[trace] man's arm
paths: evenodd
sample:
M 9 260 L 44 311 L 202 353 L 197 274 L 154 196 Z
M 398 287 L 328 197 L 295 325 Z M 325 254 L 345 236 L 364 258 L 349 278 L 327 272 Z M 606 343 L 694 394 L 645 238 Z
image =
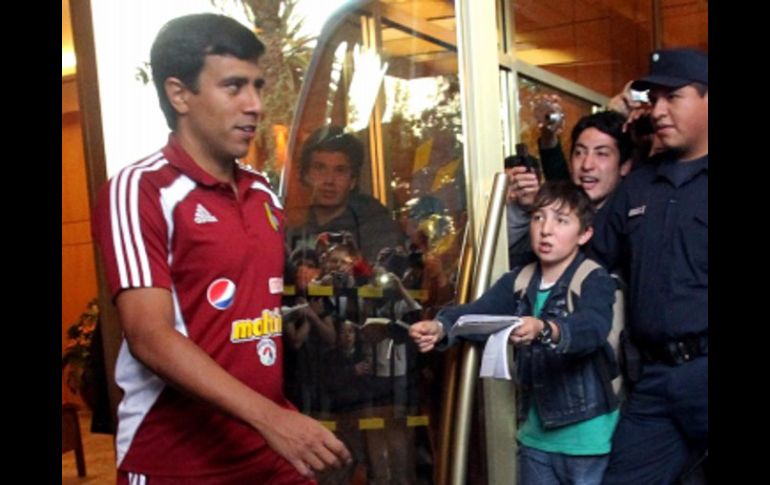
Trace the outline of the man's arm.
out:
M 223 410 L 248 424 L 263 435 L 269 445 L 292 464 L 302 476 L 311 477 L 313 473 L 329 466 L 338 466 L 350 460 L 350 454 L 343 444 L 330 432 L 314 420 L 297 412 L 285 409 L 248 387 L 224 370 L 207 354 L 190 340 L 174 329 L 174 315 L 172 298 L 168 290 L 159 288 L 126 289 L 117 296 L 116 301 L 120 319 L 127 343 L 132 355 L 168 383 Z
M 568 162 L 562 150 L 561 143 L 557 140 L 555 146 L 550 148 L 541 146 L 539 148 L 539 152 L 541 159 L 541 164 L 544 176 L 547 181 L 556 180 L 570 180 L 571 177 L 568 166 Z

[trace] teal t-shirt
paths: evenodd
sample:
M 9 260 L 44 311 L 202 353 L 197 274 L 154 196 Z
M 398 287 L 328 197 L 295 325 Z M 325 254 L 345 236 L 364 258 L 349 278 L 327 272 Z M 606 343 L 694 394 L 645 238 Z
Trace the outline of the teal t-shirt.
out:
M 578 423 L 548 430 L 543 427 L 537 411 L 535 401 L 533 400 L 526 420 L 518 430 L 517 438 L 522 444 L 542 451 L 560 453 L 571 455 L 589 455 L 608 454 L 611 449 L 611 439 L 619 418 L 619 409 Z M 542 284 L 537 293 L 534 307 L 533 316 L 538 317 L 550 293 L 552 285 L 543 289 Z

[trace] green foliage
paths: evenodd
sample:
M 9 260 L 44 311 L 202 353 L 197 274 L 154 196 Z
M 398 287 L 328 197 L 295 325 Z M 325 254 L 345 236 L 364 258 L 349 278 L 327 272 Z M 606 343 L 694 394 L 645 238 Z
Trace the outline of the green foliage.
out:
M 301 35 L 302 22 L 293 15 L 298 0 L 212 0 L 212 4 L 223 10 L 234 4 L 241 4 L 247 8 L 247 15 L 254 23 L 256 34 L 265 45 L 266 51 L 260 62 L 266 82 L 263 94 L 263 113 L 261 121 L 258 125 L 255 140 L 257 159 L 263 163 L 263 169 L 274 183 L 279 175 L 276 157 L 276 142 L 272 127 L 277 125 L 289 128 L 291 123 L 304 77 L 310 62 L 315 38 Z

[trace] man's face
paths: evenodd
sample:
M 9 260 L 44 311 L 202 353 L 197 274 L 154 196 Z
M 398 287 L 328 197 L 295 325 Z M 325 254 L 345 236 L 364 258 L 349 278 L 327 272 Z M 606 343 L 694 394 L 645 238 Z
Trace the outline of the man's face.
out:
M 665 148 L 678 152 L 683 160 L 689 160 L 708 154 L 708 92 L 702 98 L 693 86 L 688 85 L 677 89 L 654 87 L 650 90 L 650 100 L 653 105 L 652 118 L 656 134 Z
M 620 154 L 616 140 L 611 136 L 595 128 L 591 127 L 582 131 L 574 145 L 570 163 L 573 183 L 582 187 L 595 205 L 601 206 L 606 199 L 614 190 L 630 169 L 630 162 L 626 161 L 621 165 Z
M 580 245 L 585 244 L 591 237 L 593 231 L 590 227 L 583 231 L 580 226 L 580 222 L 575 212 L 558 200 L 534 211 L 530 223 L 530 233 L 532 249 L 544 267 L 568 266 L 576 254 Z
M 313 192 L 313 205 L 331 209 L 344 206 L 347 202 L 350 191 L 355 187 L 356 179 L 353 175 L 351 165 L 346 155 L 340 152 L 313 151 L 310 156 L 310 162 L 306 176 L 306 180 Z
M 242 60 L 231 56 L 209 55 L 205 59 L 204 67 L 199 75 L 197 90 L 193 91 L 190 87 L 185 87 L 181 94 L 180 103 L 175 106 L 179 112 L 178 134 L 191 146 L 194 157 L 208 157 L 218 162 L 228 161 L 245 156 L 254 137 L 257 124 L 262 112 L 261 88 L 264 83 L 261 70 L 256 61 Z

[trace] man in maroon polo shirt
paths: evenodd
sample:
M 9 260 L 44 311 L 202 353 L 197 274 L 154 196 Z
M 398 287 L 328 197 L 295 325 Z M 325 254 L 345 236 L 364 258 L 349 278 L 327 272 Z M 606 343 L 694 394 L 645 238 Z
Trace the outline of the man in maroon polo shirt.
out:
M 283 285 L 283 208 L 264 177 L 236 161 L 246 155 L 262 111 L 261 91 L 264 82 L 258 61 L 265 48 L 252 32 L 232 19 L 215 14 L 197 14 L 173 19 L 161 29 L 151 49 L 151 67 L 162 110 L 172 131 L 167 145 L 160 151 L 120 171 L 100 192 L 94 215 L 94 238 L 98 242 L 124 336 L 116 367 L 116 381 L 125 393 L 118 409 L 117 457 L 119 483 L 312 483 L 313 473 L 351 460 L 343 444 L 317 422 L 295 411 L 283 395 L 281 294 Z

